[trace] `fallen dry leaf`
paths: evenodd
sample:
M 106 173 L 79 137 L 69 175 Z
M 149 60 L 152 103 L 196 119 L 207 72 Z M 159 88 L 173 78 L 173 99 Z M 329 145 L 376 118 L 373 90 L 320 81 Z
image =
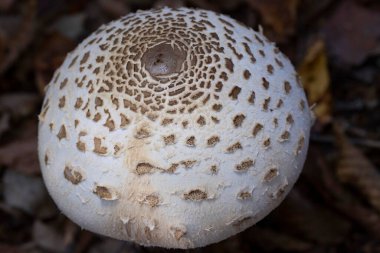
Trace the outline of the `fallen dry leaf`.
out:
M 21 130 L 18 130 L 23 133 L 19 135 L 18 138 L 10 142 L 4 144 L 2 143 L 0 147 L 0 165 L 13 169 L 28 175 L 39 175 L 40 171 L 38 158 L 37 151 L 37 123 L 35 119 L 29 122 L 25 122 Z
M 15 1 L 16 0 L 0 0 L 0 11 L 4 11 L 3 12 L 7 11 L 11 8 Z
M 26 252 L 22 250 L 18 247 L 17 246 L 8 244 L 0 243 L 0 252 L 5 253 L 24 253 Z
M 39 164 L 37 154 L 37 137 L 32 137 L 23 139 L 16 140 L 4 146 L 0 147 L 0 165 L 6 166 L 15 170 L 20 171 L 25 174 L 36 175 L 40 174 Z
M 2 137 L 5 132 L 9 130 L 10 126 L 10 117 L 9 113 L 3 113 L 5 112 L 1 113 L 0 114 L 0 142 L 2 139 Z
M 267 251 L 271 251 L 276 252 L 281 251 L 281 252 L 285 251 L 290 252 L 302 252 L 307 251 L 313 248 L 313 244 L 300 239 L 287 233 L 277 231 L 276 229 L 264 228 L 259 226 L 255 226 L 250 229 L 250 233 L 249 235 L 250 241 L 259 246 Z
M 121 249 L 125 248 L 122 246 L 126 243 L 125 242 L 118 240 L 108 238 L 104 240 L 93 245 L 94 246 L 90 248 L 88 252 L 91 253 L 103 253 L 116 252 L 125 251 Z
M 53 75 L 55 70 L 61 65 L 67 54 L 70 51 L 75 48 L 75 43 L 69 38 L 64 36 L 57 32 L 48 35 L 44 37 L 40 47 L 37 51 L 35 60 L 34 64 L 35 72 L 36 84 L 40 94 L 44 96 L 45 87 L 49 82 Z
M 130 12 L 129 8 L 125 1 L 123 0 L 97 0 L 97 2 L 102 10 L 108 15 L 113 18 L 118 18 L 121 16 L 125 15 Z
M 330 5 L 334 3 L 334 0 L 317 0 L 319 1 L 311 0 L 301 0 L 300 3 L 298 11 L 299 16 L 298 19 L 300 25 L 304 27 L 314 25 L 316 20 L 319 16 L 324 14 L 324 11 L 326 11 Z
M 259 12 L 261 16 L 263 24 L 265 29 L 264 31 L 268 37 L 278 42 L 284 42 L 288 36 L 292 35 L 295 31 L 295 27 L 297 18 L 297 9 L 299 2 L 298 0 L 268 0 L 264 1 L 260 0 L 247 0 L 247 2 L 251 7 Z
M 220 8 L 219 5 L 209 1 L 205 0 L 192 0 L 191 3 L 193 5 L 198 8 L 209 10 L 216 11 L 220 12 Z
M 289 235 L 295 236 L 299 239 L 303 239 L 312 242 L 316 242 L 320 245 L 329 245 L 336 244 L 343 241 L 350 229 L 350 224 L 340 216 L 321 205 L 312 201 L 308 198 L 303 196 L 302 191 L 297 187 L 292 190 L 284 201 L 271 215 L 271 219 Z
M 20 92 L 18 93 L 9 93 L 0 95 L 0 113 L 4 112 L 8 114 L 13 119 L 17 120 L 35 113 L 37 106 L 40 101 L 38 95 L 33 93 Z
M 379 41 L 380 35 L 380 14 L 379 10 L 372 10 L 368 8 L 365 8 L 354 1 L 341 1 L 341 3 L 330 19 L 327 21 L 323 30 L 325 35 L 328 50 L 332 57 L 334 57 L 336 61 L 344 66 L 358 65 L 360 64 L 371 55 L 380 53 L 380 45 Z
M 54 23 L 51 25 L 50 29 L 60 34 L 68 39 L 74 40 L 78 40 L 83 33 L 84 31 L 85 16 L 84 13 L 76 13 L 74 14 L 66 15 L 60 18 Z
M 19 16 L 13 16 L 7 15 L 0 16 L 0 75 L 13 64 L 22 51 L 26 49 L 27 45 L 31 42 L 33 35 L 35 22 L 36 6 L 36 0 L 30 0 L 26 1 L 22 1 L 22 14 Z
M 170 0 L 157 0 L 154 5 L 154 8 L 162 8 L 166 6 L 173 8 L 180 8 L 185 6 L 184 1 L 185 0 L 178 0 L 174 1 Z M 230 0 L 229 2 L 231 2 Z
M 78 241 L 77 241 L 75 249 L 71 252 L 76 253 L 82 253 L 86 251 L 86 250 L 89 246 L 91 242 L 94 238 L 94 234 L 90 232 L 85 230 L 81 230 L 78 236 Z
M 219 243 L 213 244 L 203 248 L 203 252 L 212 253 L 228 253 L 245 252 L 249 252 L 249 247 L 248 247 L 242 243 L 244 235 L 239 236 L 235 235 Z M 246 234 L 249 232 L 247 231 L 244 233 Z
M 337 175 L 340 180 L 356 188 L 380 214 L 380 173 L 370 161 L 363 154 L 359 149 L 352 145 L 344 134 L 343 129 L 339 125 L 335 125 L 334 130 L 335 130 L 335 134 L 340 151 L 340 157 L 336 169 Z
M 325 157 L 320 154 L 314 160 L 321 176 L 322 180 L 321 184 L 318 184 L 315 188 L 319 189 L 319 192 L 328 204 L 332 206 L 346 217 L 347 217 L 366 230 L 370 234 L 375 238 L 380 239 L 380 216 L 373 210 L 362 205 L 361 201 L 356 198 L 341 185 L 337 180 L 333 172 L 333 168 L 330 169 L 325 160 Z
M 314 112 L 318 121 L 323 124 L 329 122 L 331 119 L 331 101 L 332 99 L 330 91 L 330 78 L 327 63 L 327 58 L 325 50 L 324 42 L 321 40 L 316 40 L 308 49 L 306 55 L 301 63 L 298 67 L 298 71 L 308 97 L 309 103 L 311 105 L 315 104 Z
M 36 215 L 37 211 L 43 206 L 46 201 L 48 195 L 42 179 L 43 178 L 28 176 L 20 173 L 13 170 L 6 170 L 5 174 L 3 178 L 4 198 L 5 203 L 10 206 L 16 208 L 25 212 L 31 215 Z
M 37 219 L 34 223 L 33 228 L 33 238 L 36 244 L 40 247 L 49 251 L 58 253 L 62 253 L 66 251 L 67 246 L 64 242 L 62 235 L 59 232 L 53 225 L 49 225 L 42 222 L 38 220 Z
M 203 0 L 204 2 L 208 2 L 208 3 L 213 5 L 216 7 L 222 9 L 220 10 L 230 11 L 236 8 L 244 2 L 244 0 L 236 0 L 230 1 L 232 0 Z M 196 0 L 191 0 L 192 3 L 198 1 Z

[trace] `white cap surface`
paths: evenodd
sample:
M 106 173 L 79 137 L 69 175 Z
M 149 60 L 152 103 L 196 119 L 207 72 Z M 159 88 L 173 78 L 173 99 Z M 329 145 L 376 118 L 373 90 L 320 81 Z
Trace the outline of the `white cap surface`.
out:
M 304 93 L 293 67 L 287 58 L 261 34 L 246 27 L 226 16 L 209 11 L 181 8 L 176 10 L 166 8 L 158 10 L 136 12 L 101 27 L 70 53 L 49 84 L 40 116 L 39 135 L 39 155 L 44 179 L 51 195 L 62 212 L 85 229 L 104 235 L 145 245 L 173 248 L 190 248 L 203 246 L 220 241 L 249 227 L 264 217 L 280 203 L 296 181 L 304 163 L 308 145 L 311 115 Z

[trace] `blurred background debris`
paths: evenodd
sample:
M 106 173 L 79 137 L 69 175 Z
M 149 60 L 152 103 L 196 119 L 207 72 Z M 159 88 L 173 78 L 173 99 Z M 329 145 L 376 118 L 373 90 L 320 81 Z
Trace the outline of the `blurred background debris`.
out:
M 308 158 L 303 172 L 295 187 L 283 203 L 266 218 L 248 230 L 222 242 L 200 249 L 190 250 L 186 252 L 216 252 L 220 253 L 239 252 L 303 252 L 308 253 L 331 252 L 380 252 L 380 139 L 380 2 L 376 0 L 266 0 L 74 0 L 0 0 L 0 230 L 0 253 L 118 253 L 183 252 L 178 250 L 167 250 L 156 248 L 146 248 L 130 243 L 107 238 L 82 230 L 61 214 L 49 197 L 42 180 L 37 157 L 37 119 L 45 87 L 66 56 L 80 41 L 105 23 L 139 9 L 159 8 L 165 6 L 176 8 L 183 6 L 208 9 L 226 14 L 255 29 L 262 27 L 265 35 L 276 43 L 297 68 L 316 117 L 316 122 L 312 131 Z

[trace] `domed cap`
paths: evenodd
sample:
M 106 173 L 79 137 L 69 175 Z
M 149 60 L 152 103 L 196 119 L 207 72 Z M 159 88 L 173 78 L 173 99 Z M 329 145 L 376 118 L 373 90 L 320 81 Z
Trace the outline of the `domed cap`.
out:
M 176 10 L 165 8 L 158 10 L 140 11 L 101 27 L 70 53 L 49 84 L 40 116 L 39 135 L 39 155 L 43 174 L 48 190 L 62 212 L 85 229 L 104 235 L 145 245 L 173 248 L 190 248 L 203 246 L 220 241 L 249 227 L 261 219 L 280 203 L 297 179 L 305 160 L 311 123 L 311 114 L 304 93 L 293 67 L 287 58 L 261 34 L 226 16 L 209 11 L 182 8 Z

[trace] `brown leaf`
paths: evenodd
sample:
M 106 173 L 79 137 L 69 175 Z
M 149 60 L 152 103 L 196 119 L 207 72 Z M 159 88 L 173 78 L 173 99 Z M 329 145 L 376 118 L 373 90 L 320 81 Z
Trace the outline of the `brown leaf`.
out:
M 380 39 L 380 15 L 379 11 L 368 9 L 361 6 L 353 1 L 342 1 L 340 5 L 333 15 L 326 23 L 324 29 L 325 36 L 329 53 L 334 57 L 337 62 L 347 66 L 360 64 L 368 57 L 380 52 L 379 37 Z
M 313 244 L 302 240 L 286 233 L 280 232 L 270 228 L 262 228 L 259 226 L 255 226 L 249 230 L 250 234 L 249 235 L 251 240 L 261 248 L 267 251 L 271 251 L 275 252 L 280 251 L 297 252 L 301 252 L 309 250 L 313 248 Z
M 30 0 L 26 1 L 23 1 L 22 10 L 22 14 L 19 16 L 1 16 L 0 21 L 0 75 L 13 64 L 22 51 L 24 51 L 29 43 L 31 42 L 34 30 L 35 20 L 36 4 L 36 0 Z
M 324 42 L 321 40 L 316 40 L 308 49 L 307 53 L 302 62 L 298 67 L 298 71 L 301 77 L 301 79 L 308 97 L 309 102 L 311 105 L 315 104 L 314 112 L 318 120 L 322 123 L 328 123 L 331 119 L 331 99 L 332 99 L 330 91 L 330 78 L 328 69 L 327 64 L 327 58 L 325 50 Z
M 31 93 L 23 93 L 15 93 L 9 94 L 11 93 L 0 95 L 0 112 L 4 112 L 8 114 L 12 119 L 19 120 L 19 119 L 30 115 L 36 113 L 37 106 L 40 100 L 37 94 Z
M 347 137 L 344 134 L 343 129 L 339 125 L 335 125 L 334 129 L 336 138 L 340 149 L 340 157 L 336 169 L 337 175 L 340 180 L 356 188 L 380 214 L 380 173 L 362 152 L 348 141 Z
M 64 242 L 62 235 L 59 230 L 52 225 L 43 223 L 43 222 L 36 220 L 33 225 L 33 238 L 37 245 L 46 250 L 59 253 L 64 252 L 65 252 L 67 244 L 66 246 Z
M 235 9 L 245 0 L 232 0 L 234 1 L 228 0 L 192 0 L 186 2 L 190 2 L 198 7 L 208 9 L 215 9 L 213 10 L 219 9 L 219 12 L 224 11 L 230 11 Z M 177 1 L 170 0 L 166 0 L 166 2 L 175 2 Z
M 154 4 L 153 8 L 162 8 L 166 6 L 173 8 L 178 8 L 183 7 L 185 6 L 184 1 L 185 0 L 179 0 L 175 1 L 169 0 L 157 0 Z
M 97 2 L 102 10 L 108 15 L 115 19 L 121 16 L 126 15 L 130 11 L 128 6 L 125 1 L 121 0 L 97 0 Z
M 3 243 L 0 243 L 0 252 L 7 253 L 21 253 L 26 252 L 22 250 L 18 247 L 17 246 Z
M 380 217 L 377 213 L 372 210 L 368 208 L 363 206 L 358 199 L 351 195 L 336 179 L 331 169 L 327 165 L 324 157 L 320 153 L 317 160 L 315 159 L 317 165 L 320 171 L 323 181 L 323 186 L 319 188 L 322 195 L 326 202 L 338 210 L 338 211 L 358 224 L 367 231 L 375 238 L 380 239 Z
M 16 0 L 0 0 L 0 11 L 6 12 L 7 11 L 11 8 L 15 1 Z
M 247 0 L 249 5 L 260 13 L 264 27 L 272 31 L 263 30 L 269 38 L 273 39 L 278 42 L 283 42 L 290 35 L 294 34 L 297 15 L 297 9 L 299 2 L 298 0 L 268 0 L 264 1 L 260 0 Z
M 86 251 L 86 248 L 88 248 L 94 238 L 94 234 L 88 231 L 84 230 L 82 230 L 78 236 L 78 241 L 76 244 L 75 249 L 71 252 L 78 253 L 82 253 Z
M 1 114 L 0 115 L 0 140 L 1 140 L 4 133 L 9 130 L 10 126 L 10 117 L 9 113 L 3 113 Z
M 299 15 L 298 22 L 301 26 L 306 27 L 304 26 L 312 25 L 316 23 L 315 21 L 318 16 L 325 13 L 324 11 L 333 3 L 334 3 L 334 0 L 317 0 L 319 1 L 311 0 L 302 0 L 299 7 L 298 11 Z
M 100 253 L 119 252 L 130 252 L 125 250 L 120 250 L 123 249 L 124 242 L 118 240 L 107 238 L 103 240 L 92 245 L 93 246 L 89 249 L 89 253 Z
M 40 174 L 39 162 L 37 152 L 37 122 L 34 120 L 30 122 L 25 124 L 22 130 L 24 134 L 17 137 L 19 138 L 4 145 L 0 146 L 0 165 L 6 166 L 8 167 L 29 175 L 36 175 Z
M 335 213 L 313 201 L 309 196 L 303 196 L 303 192 L 297 188 L 294 188 L 280 206 L 272 213 L 270 217 L 272 221 L 276 221 L 283 230 L 290 234 L 297 236 L 298 240 L 302 238 L 325 245 L 335 244 L 341 242 L 345 237 L 349 231 L 350 227 L 349 223 L 344 219 Z
M 40 94 L 43 95 L 44 93 L 45 87 L 49 82 L 52 77 L 55 70 L 61 65 L 67 54 L 70 51 L 75 47 L 75 43 L 70 39 L 64 36 L 59 33 L 52 33 L 45 37 L 38 50 L 37 51 L 35 61 L 34 63 L 36 83 Z
M 191 3 L 193 5 L 198 8 L 220 12 L 220 7 L 219 5 L 209 1 L 205 0 L 192 0 Z
M 36 215 L 39 210 L 44 207 L 45 203 L 47 202 L 48 194 L 44 185 L 43 181 L 41 177 L 37 177 L 29 176 L 22 174 L 13 170 L 6 170 L 6 171 L 3 177 L 4 199 L 5 203 L 9 206 L 16 208 L 25 212 L 31 215 Z
M 202 248 L 204 250 L 199 250 L 199 252 L 218 253 L 227 253 L 244 252 L 248 252 L 250 251 L 246 249 L 247 247 L 243 242 L 241 239 L 243 235 L 235 235 L 219 243 L 213 244 L 206 247 Z M 198 252 L 193 252 L 196 253 Z

